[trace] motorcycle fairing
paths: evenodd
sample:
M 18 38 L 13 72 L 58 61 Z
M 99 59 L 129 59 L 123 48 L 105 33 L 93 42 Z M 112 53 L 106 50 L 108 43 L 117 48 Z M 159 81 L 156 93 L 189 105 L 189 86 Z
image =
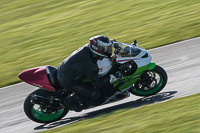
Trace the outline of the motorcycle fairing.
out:
M 114 83 L 114 87 L 115 87 L 121 83 L 123 82 L 123 86 L 122 84 L 118 89 L 121 91 L 125 89 L 130 88 L 139 78 L 145 70 L 151 70 L 157 65 L 153 62 L 151 62 L 151 63 L 142 67 L 138 68 L 134 74 L 129 76 L 123 77 L 123 80 L 122 78 L 120 82 L 119 80 Z
M 52 85 L 50 83 L 47 76 L 46 69 L 47 66 L 39 66 L 41 67 L 32 68 L 24 71 L 20 73 L 18 77 L 22 80 L 27 83 L 35 86 L 38 87 L 46 89 L 53 91 L 56 91 Z
M 118 63 L 123 64 L 130 61 L 134 61 L 137 64 L 138 68 L 141 67 L 148 65 L 151 61 L 152 58 L 150 54 L 143 48 L 137 45 L 133 45 L 124 43 L 120 43 L 121 50 L 120 51 L 118 55 L 117 56 L 116 60 Z

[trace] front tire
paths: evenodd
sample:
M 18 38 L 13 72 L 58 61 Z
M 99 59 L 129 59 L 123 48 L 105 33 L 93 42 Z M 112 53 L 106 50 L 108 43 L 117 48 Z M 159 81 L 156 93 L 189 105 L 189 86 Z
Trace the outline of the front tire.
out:
M 157 65 L 152 70 L 148 71 L 144 71 L 144 72 L 138 80 L 134 85 L 129 91 L 133 94 L 137 96 L 150 96 L 155 94 L 161 91 L 165 86 L 167 82 L 168 78 L 166 71 L 161 67 Z
M 68 109 L 64 108 L 62 108 L 58 110 L 51 113 L 46 113 L 43 111 L 41 111 L 41 109 L 42 105 L 34 104 L 31 103 L 31 98 L 33 94 L 40 95 L 38 96 L 48 97 L 46 98 L 53 96 L 55 96 L 55 92 L 51 92 L 47 90 L 39 89 L 38 89 L 34 91 L 30 94 L 29 94 L 25 100 L 24 105 L 24 111 L 28 118 L 36 122 L 41 123 L 48 123 L 53 122 L 59 120 L 65 116 L 69 111 Z

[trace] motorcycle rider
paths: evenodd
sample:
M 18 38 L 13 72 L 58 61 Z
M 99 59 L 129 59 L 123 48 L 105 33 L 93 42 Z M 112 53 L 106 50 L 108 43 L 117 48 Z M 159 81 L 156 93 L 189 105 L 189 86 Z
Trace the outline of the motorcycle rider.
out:
M 59 64 L 58 69 L 58 80 L 61 86 L 67 91 L 71 91 L 73 95 L 70 95 L 64 98 L 64 104 L 75 111 L 78 112 L 82 111 L 83 107 L 80 102 L 84 99 L 88 99 L 85 101 L 89 101 L 92 105 L 95 105 L 103 102 L 104 99 L 101 98 L 101 94 L 99 90 L 99 88 L 106 85 L 107 84 L 113 84 L 117 79 L 114 75 L 110 75 L 104 78 L 99 78 L 98 74 L 99 70 L 97 63 L 98 60 L 102 60 L 104 58 L 108 58 L 111 56 L 112 52 L 112 44 L 108 37 L 100 35 L 101 36 L 95 36 L 91 38 L 90 37 L 89 43 L 80 48 L 76 50 L 68 57 L 62 62 Z M 89 77 L 91 84 L 83 84 L 82 81 L 84 78 Z

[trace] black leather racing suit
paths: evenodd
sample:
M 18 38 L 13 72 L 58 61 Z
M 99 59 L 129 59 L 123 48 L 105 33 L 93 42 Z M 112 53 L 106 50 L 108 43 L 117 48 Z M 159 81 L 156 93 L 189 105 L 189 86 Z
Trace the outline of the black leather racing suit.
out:
M 59 64 L 58 69 L 58 80 L 61 86 L 67 90 L 67 91 L 71 91 L 74 92 L 80 96 L 88 98 L 91 101 L 97 101 L 100 99 L 101 95 L 98 89 L 102 86 L 109 83 L 109 77 L 106 77 L 102 79 L 100 79 L 98 75 L 99 69 L 97 63 L 97 59 L 90 50 L 88 44 L 87 44 L 82 47 L 73 52 L 73 53 L 62 62 Z M 91 81 L 91 84 L 83 84 L 81 81 L 88 76 Z

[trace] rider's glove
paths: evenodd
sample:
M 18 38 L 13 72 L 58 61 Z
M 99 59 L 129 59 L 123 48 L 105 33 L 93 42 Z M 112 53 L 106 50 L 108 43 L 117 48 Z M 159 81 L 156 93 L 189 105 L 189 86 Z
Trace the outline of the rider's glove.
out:
M 116 82 L 117 80 L 117 79 L 112 73 L 110 76 L 110 83 L 112 84 Z
M 110 76 L 110 82 L 111 84 L 115 83 L 118 79 L 122 79 L 123 77 L 123 76 L 119 71 L 117 72 L 113 75 L 112 73 Z

